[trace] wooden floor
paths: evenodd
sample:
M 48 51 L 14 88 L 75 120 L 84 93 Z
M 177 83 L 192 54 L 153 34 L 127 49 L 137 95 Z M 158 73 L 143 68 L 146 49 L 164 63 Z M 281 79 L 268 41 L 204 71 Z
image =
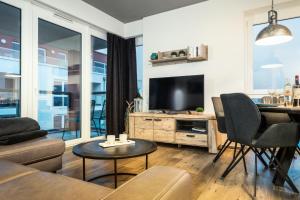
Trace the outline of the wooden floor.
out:
M 201 199 L 205 200 L 212 199 L 245 200 L 250 199 L 253 192 L 253 173 L 254 167 L 253 154 L 249 153 L 247 157 L 248 175 L 245 175 L 242 162 L 223 180 L 219 178 L 224 170 L 230 162 L 233 150 L 228 150 L 214 166 L 212 162 L 214 155 L 207 153 L 207 149 L 203 148 L 189 147 L 185 147 L 178 148 L 174 145 L 160 144 L 157 151 L 149 156 L 149 166 L 158 165 L 171 166 L 183 169 L 187 171 L 192 175 L 194 191 L 193 194 L 193 199 Z M 259 162 L 258 172 L 259 174 L 258 178 L 257 199 L 265 200 L 272 199 L 300 199 L 300 196 L 290 192 L 289 188 L 286 184 L 285 188 L 274 188 L 272 181 L 273 172 L 269 170 L 264 170 Z M 72 154 L 71 149 L 68 149 L 63 158 L 63 168 L 59 173 L 68 176 L 80 179 L 82 178 L 82 160 Z M 102 174 L 112 172 L 113 166 L 112 161 L 101 161 L 87 160 L 86 165 L 87 179 Z M 140 157 L 118 161 L 118 171 L 123 172 L 139 173 L 144 170 L 145 162 L 145 157 Z M 298 156 L 294 161 L 291 169 L 289 173 L 296 186 L 300 189 L 300 157 Z M 101 185 L 113 188 L 113 177 L 99 179 L 93 182 Z M 130 179 L 132 177 L 119 176 L 119 185 Z

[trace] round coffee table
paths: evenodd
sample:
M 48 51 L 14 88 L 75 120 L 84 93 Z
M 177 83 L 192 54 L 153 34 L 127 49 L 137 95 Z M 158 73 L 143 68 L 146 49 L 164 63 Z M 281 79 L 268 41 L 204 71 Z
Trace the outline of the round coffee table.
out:
M 88 180 L 87 181 L 92 181 L 96 179 L 108 176 L 114 176 L 114 184 L 117 189 L 117 175 L 137 175 L 132 173 L 117 173 L 117 160 L 130 158 L 142 156 L 146 156 L 146 161 L 145 168 L 148 169 L 148 154 L 149 154 L 157 150 L 157 146 L 156 143 L 149 141 L 138 139 L 131 139 L 135 141 L 135 144 L 124 145 L 104 148 L 98 145 L 106 140 L 98 140 L 90 142 L 79 144 L 73 147 L 73 153 L 83 159 L 83 180 L 86 181 L 85 171 L 85 159 L 108 160 L 114 160 L 114 173 L 105 174 L 100 176 L 98 176 Z

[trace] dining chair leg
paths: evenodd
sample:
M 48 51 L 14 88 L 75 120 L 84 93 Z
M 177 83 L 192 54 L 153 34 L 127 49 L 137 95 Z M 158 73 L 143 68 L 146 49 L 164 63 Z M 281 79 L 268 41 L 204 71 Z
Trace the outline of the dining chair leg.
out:
M 223 180 L 231 171 L 242 159 L 250 150 L 250 147 L 247 148 L 243 155 L 240 156 L 240 155 L 242 151 L 245 147 L 245 146 L 241 148 L 234 159 L 233 159 L 229 165 L 223 173 L 221 177 Z
M 221 149 L 218 153 L 213 160 L 213 163 L 216 163 L 217 161 L 222 155 L 232 142 L 227 139 L 224 144 L 223 144 Z
M 268 167 L 268 165 L 261 155 L 259 151 L 255 148 L 251 147 L 252 151 L 256 154 L 258 158 L 264 166 L 266 170 Z
M 274 160 L 274 161 L 277 167 L 277 169 L 276 169 L 282 177 L 284 177 L 286 181 L 291 188 L 295 193 L 299 193 L 299 191 L 295 185 L 294 184 L 290 177 L 289 177 L 287 173 L 284 173 L 283 169 L 282 171 L 283 167 L 282 166 L 276 157 L 275 155 Z
M 244 152 L 244 147 L 243 147 L 242 151 L 243 159 L 243 163 L 244 169 L 246 176 L 248 174 L 247 169 L 245 156 L 246 156 Z
M 257 179 L 257 156 L 255 153 L 255 166 L 254 181 L 254 197 L 256 197 L 256 193 Z

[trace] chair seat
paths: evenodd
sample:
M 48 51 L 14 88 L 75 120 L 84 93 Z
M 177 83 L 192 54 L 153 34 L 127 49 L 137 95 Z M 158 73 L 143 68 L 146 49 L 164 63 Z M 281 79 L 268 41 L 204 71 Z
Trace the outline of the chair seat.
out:
M 48 159 L 54 158 L 60 156 L 64 153 L 65 149 L 65 144 L 62 140 L 56 139 L 51 139 L 47 137 L 42 137 L 40 138 L 11 145 L 0 145 L 0 159 L 8 160 L 14 162 L 26 165 L 41 161 Z

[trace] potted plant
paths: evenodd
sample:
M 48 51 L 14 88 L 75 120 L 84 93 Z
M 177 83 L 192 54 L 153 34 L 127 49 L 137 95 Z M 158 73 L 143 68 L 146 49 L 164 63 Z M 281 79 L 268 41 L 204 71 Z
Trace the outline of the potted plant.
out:
M 202 107 L 197 107 L 195 111 L 198 113 L 200 113 L 204 112 L 204 108 Z

